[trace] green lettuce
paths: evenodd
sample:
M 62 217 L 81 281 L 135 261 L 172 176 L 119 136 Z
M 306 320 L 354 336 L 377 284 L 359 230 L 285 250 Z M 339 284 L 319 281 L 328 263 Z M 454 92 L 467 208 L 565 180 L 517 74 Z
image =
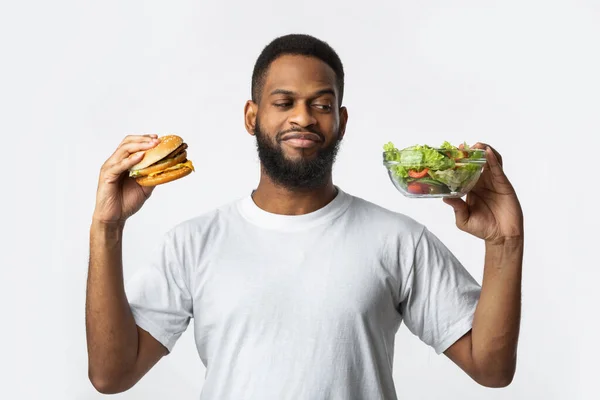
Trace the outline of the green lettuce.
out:
M 473 150 L 472 154 L 467 158 L 471 159 L 476 159 L 485 158 L 485 151 L 481 149 L 471 149 Z
M 419 151 L 423 154 L 423 158 L 417 170 L 421 170 L 425 167 L 436 170 L 442 170 L 450 168 L 454 168 L 455 164 L 454 160 L 450 158 L 438 151 L 428 146 L 424 145 L 425 146 L 415 146 L 413 151 Z
M 400 151 L 396 148 L 392 142 L 387 142 L 384 146 L 385 157 L 386 161 L 400 161 Z
M 476 149 L 471 147 L 465 142 L 463 144 L 463 148 L 459 149 L 460 148 L 453 146 L 450 142 L 445 141 L 440 147 L 440 148 L 448 151 L 453 158 L 462 158 L 462 154 L 461 151 L 464 150 L 471 151 L 467 158 L 470 159 L 475 159 L 484 158 L 485 154 L 484 150 L 480 149 Z
M 391 161 L 400 162 L 395 167 L 401 166 L 403 170 L 411 169 L 420 171 L 426 168 L 438 170 L 453 168 L 455 164 L 454 160 L 435 149 L 426 145 L 418 145 L 399 150 L 394 147 L 393 143 L 388 142 L 384 147 L 386 161 Z
M 478 172 L 479 166 L 472 164 L 467 164 L 461 166 L 456 169 L 451 169 L 438 171 L 434 171 L 430 170 L 428 173 L 431 177 L 445 184 L 453 191 L 464 186 L 466 182 L 470 180 L 472 176 Z
M 388 161 L 400 162 L 401 158 L 401 154 L 399 150 L 394 146 L 392 142 L 388 142 L 388 143 L 384 145 L 385 156 L 385 160 Z M 390 169 L 394 172 L 396 176 L 403 178 L 408 178 L 408 172 L 401 164 L 391 165 Z
M 389 165 L 390 170 L 405 184 L 413 179 L 409 177 L 408 170 L 422 171 L 424 168 L 428 168 L 428 175 L 433 181 L 447 186 L 452 191 L 463 188 L 481 168 L 476 164 L 464 164 L 459 161 L 465 156 L 462 150 L 469 150 L 473 152 L 468 159 L 480 158 L 484 158 L 485 154 L 483 150 L 473 149 L 465 143 L 463 144 L 464 148 L 460 149 L 446 141 L 437 149 L 424 145 L 418 145 L 399 150 L 390 141 L 384 145 L 384 159 L 398 164 Z M 424 182 L 423 177 L 419 181 Z
M 464 157 L 464 153 L 458 148 L 449 143 L 449 142 L 445 141 L 440 147 L 441 149 L 445 150 L 445 153 L 450 157 L 454 159 L 460 159 Z M 465 148 L 468 149 L 468 147 L 465 142 Z

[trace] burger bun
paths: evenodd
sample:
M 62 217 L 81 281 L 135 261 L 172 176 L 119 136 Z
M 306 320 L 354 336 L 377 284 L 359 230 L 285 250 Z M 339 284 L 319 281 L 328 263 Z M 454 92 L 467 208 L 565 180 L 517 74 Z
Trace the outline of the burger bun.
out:
M 183 144 L 183 139 L 176 135 L 166 135 L 158 138 L 159 142 L 156 146 L 144 152 L 142 160 L 130 168 L 130 171 L 135 171 L 143 169 L 153 164 L 169 155 L 181 145 Z
M 192 172 L 192 169 L 186 166 L 184 167 L 162 173 L 152 176 L 145 176 L 139 177 L 135 179 L 137 183 L 141 186 L 155 186 L 176 180 L 184 177 L 188 175 Z

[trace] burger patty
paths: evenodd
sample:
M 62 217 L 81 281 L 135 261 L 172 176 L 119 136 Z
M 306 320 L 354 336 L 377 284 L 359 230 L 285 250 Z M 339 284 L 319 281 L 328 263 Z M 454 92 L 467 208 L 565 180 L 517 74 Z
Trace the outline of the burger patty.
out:
M 182 153 L 186 150 L 188 146 L 186 143 L 183 143 L 171 153 L 164 158 L 165 159 L 175 158 L 177 156 Z
M 162 173 L 164 168 L 166 171 L 170 170 L 178 164 L 183 164 L 187 162 L 187 152 L 186 150 L 188 146 L 186 143 L 182 143 L 182 144 L 166 156 L 147 167 L 135 170 L 130 170 L 129 176 L 137 178 L 143 176 L 151 175 L 152 176 Z

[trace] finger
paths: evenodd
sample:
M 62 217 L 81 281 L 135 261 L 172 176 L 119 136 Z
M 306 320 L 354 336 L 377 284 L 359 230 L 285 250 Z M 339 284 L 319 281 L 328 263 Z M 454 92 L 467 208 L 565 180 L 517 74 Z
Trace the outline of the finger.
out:
M 130 142 L 119 146 L 112 157 L 110 164 L 115 164 L 135 153 L 148 150 L 154 147 L 159 143 L 155 139 L 154 141 L 150 140 L 151 141 L 134 142 Z
M 158 137 L 158 135 L 154 134 L 147 134 L 143 135 L 129 135 L 124 138 L 121 143 L 122 144 L 134 142 L 138 142 L 150 140 L 159 138 Z
M 479 142 L 470 147 L 484 150 L 490 148 L 496 157 L 501 167 L 503 165 L 503 161 L 502 157 L 498 151 L 497 151 L 491 146 L 485 143 Z
M 495 152 L 490 148 L 492 147 L 487 147 L 485 151 L 486 151 L 486 155 L 487 165 L 494 179 L 500 180 L 504 181 L 506 179 L 500 162 L 497 157 Z
M 469 217 L 469 208 L 466 202 L 460 198 L 454 198 L 446 197 L 442 199 L 445 203 L 450 205 L 454 210 L 455 214 L 456 224 L 459 229 L 464 229 L 468 223 Z
M 112 165 L 106 169 L 105 174 L 108 179 L 115 178 L 119 176 L 124 172 L 128 170 L 142 160 L 145 151 L 140 151 L 132 154 L 127 157 L 120 160 Z

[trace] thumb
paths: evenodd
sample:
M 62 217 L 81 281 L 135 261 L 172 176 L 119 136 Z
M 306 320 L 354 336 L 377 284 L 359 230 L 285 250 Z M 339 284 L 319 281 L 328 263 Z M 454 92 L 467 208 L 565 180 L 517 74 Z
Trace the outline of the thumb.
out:
M 456 198 L 444 197 L 443 201 L 454 209 L 456 221 L 456 224 L 459 229 L 464 229 L 466 226 L 469 219 L 469 210 L 468 206 L 466 202 L 460 198 Z
M 487 147 L 486 151 L 486 155 L 487 165 L 494 179 L 502 183 L 506 182 L 506 177 L 503 171 L 502 164 L 498 157 L 490 147 Z

